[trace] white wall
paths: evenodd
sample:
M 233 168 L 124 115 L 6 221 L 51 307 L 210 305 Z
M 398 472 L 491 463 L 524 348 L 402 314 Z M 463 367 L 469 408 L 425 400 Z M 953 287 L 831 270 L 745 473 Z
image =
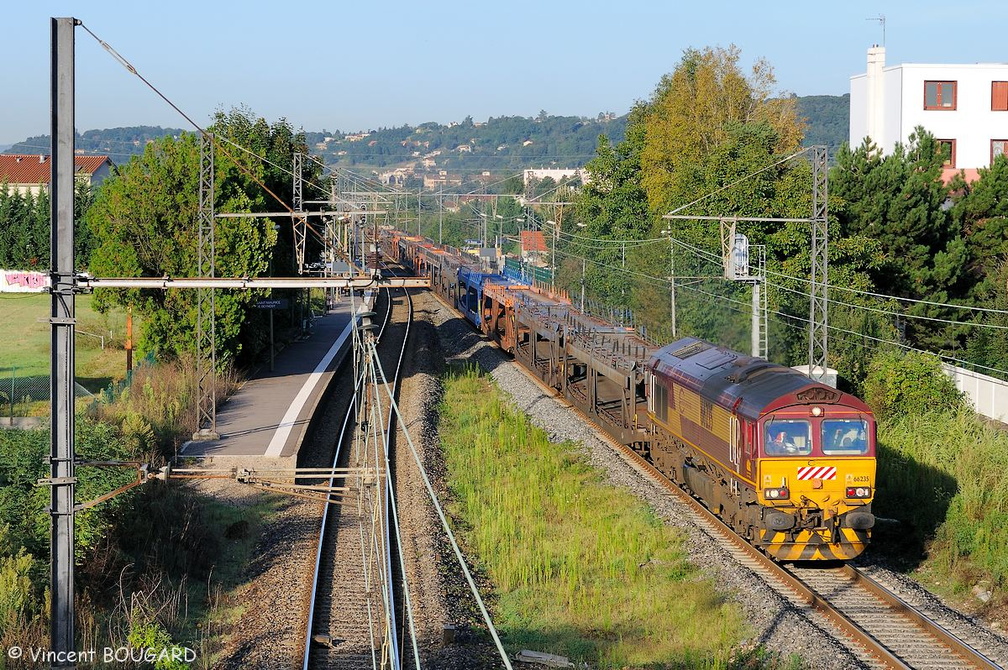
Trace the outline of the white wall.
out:
M 903 118 L 901 137 L 904 142 L 916 125 L 923 125 L 938 139 L 956 139 L 956 168 L 988 167 L 990 162 L 990 140 L 995 139 L 1008 139 L 1008 112 L 991 112 L 991 81 L 1008 81 L 1008 65 L 998 64 L 951 65 L 913 65 L 902 65 L 904 74 L 903 95 Z M 923 92 L 925 80 L 948 80 L 957 82 L 957 107 L 955 111 L 923 110 Z
M 1008 139 L 1008 111 L 991 111 L 991 81 L 1008 81 L 1008 64 L 902 64 L 882 69 L 882 94 L 873 93 L 872 74 L 878 70 L 879 49 L 869 49 L 867 74 L 851 76 L 851 90 L 849 139 L 852 148 L 858 147 L 865 136 L 870 136 L 886 155 L 891 153 L 896 142 L 907 143 L 916 126 L 922 126 L 939 139 L 954 139 L 956 143 L 955 167 L 960 170 L 990 166 L 991 139 Z M 925 81 L 957 81 L 956 110 L 924 110 L 924 85 Z M 881 116 L 873 116 L 870 108 L 874 98 L 882 105 Z
M 869 134 L 868 128 L 867 101 L 867 74 L 853 76 L 850 80 L 849 121 L 849 143 L 851 150 L 856 149 Z
M 953 379 L 958 389 L 967 395 L 977 413 L 988 418 L 1008 424 L 1008 382 L 975 372 L 943 363 L 942 367 L 947 375 Z

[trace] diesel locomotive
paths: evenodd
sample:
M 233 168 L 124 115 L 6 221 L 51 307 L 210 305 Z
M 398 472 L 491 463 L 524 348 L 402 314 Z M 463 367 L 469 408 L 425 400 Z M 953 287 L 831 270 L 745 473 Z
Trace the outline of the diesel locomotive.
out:
M 387 254 L 431 281 L 431 289 L 535 376 L 590 417 L 611 436 L 649 460 L 665 476 L 685 488 L 753 544 L 780 561 L 850 560 L 866 549 L 874 519 L 870 508 L 876 486 L 875 422 L 869 407 L 857 398 L 817 382 L 792 369 L 689 337 L 659 348 L 641 338 L 635 330 L 607 323 L 577 310 L 566 295 L 521 280 L 481 269 L 474 258 L 422 238 L 393 233 L 387 239 Z

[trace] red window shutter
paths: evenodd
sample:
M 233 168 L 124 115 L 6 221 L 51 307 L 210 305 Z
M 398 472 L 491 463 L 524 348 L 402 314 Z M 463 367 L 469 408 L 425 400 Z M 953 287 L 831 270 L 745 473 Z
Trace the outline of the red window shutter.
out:
M 1008 111 L 1008 81 L 994 81 L 992 84 L 992 94 L 991 107 L 992 111 Z

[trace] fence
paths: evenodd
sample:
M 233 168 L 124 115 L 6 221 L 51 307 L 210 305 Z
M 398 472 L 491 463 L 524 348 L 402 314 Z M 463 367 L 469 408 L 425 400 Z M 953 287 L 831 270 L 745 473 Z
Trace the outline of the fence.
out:
M 23 369 L 16 366 L 0 367 L 0 413 L 9 425 L 13 424 L 14 417 L 28 416 L 36 408 L 38 403 L 50 402 L 51 398 L 51 384 L 49 375 L 37 375 L 23 376 Z M 75 397 L 79 398 L 94 397 L 92 393 L 79 384 L 75 383 L 74 390 Z
M 969 398 L 976 412 L 981 415 L 1000 422 L 1008 423 L 1008 382 L 973 371 L 943 363 L 943 368 L 946 374 L 952 378 L 957 388 Z

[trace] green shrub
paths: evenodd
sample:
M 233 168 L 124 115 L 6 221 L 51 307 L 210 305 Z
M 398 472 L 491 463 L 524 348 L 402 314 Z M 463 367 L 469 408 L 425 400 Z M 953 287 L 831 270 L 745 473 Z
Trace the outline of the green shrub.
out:
M 903 414 L 915 415 L 931 412 L 954 411 L 964 406 L 964 397 L 956 388 L 954 382 L 942 370 L 940 360 L 934 355 L 912 351 L 905 352 L 883 351 L 872 358 L 864 384 L 866 401 L 880 418 Z
M 913 535 L 928 557 L 928 568 L 954 581 L 963 589 L 982 580 L 1001 588 L 1008 586 L 1008 434 L 984 423 L 967 409 L 954 413 L 934 412 L 895 416 L 879 424 L 879 489 L 875 508 L 881 516 L 898 518 L 910 525 L 899 530 L 902 535 Z
M 185 670 L 190 666 L 179 658 L 184 657 L 182 648 L 172 643 L 171 637 L 167 630 L 157 621 L 133 621 L 128 638 L 129 645 L 136 650 L 148 650 L 153 654 L 158 654 L 154 665 L 155 670 Z
M 26 620 L 32 618 L 37 609 L 36 591 L 32 583 L 32 576 L 35 560 L 20 547 L 14 550 L 9 525 L 0 523 L 0 639 L 4 639 L 9 632 L 21 628 Z

